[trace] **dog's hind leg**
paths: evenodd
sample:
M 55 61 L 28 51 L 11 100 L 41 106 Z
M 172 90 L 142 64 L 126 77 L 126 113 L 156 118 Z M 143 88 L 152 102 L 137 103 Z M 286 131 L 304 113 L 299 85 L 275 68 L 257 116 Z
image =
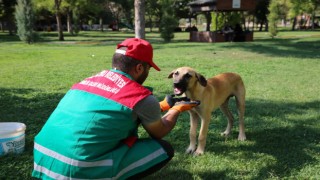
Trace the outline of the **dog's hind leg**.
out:
M 190 153 L 189 154 L 193 153 L 196 149 L 196 143 L 197 129 L 198 125 L 199 117 L 197 113 L 193 111 L 188 111 L 190 116 L 190 130 L 189 134 L 190 142 L 189 146 L 186 151 L 186 153 Z
M 239 95 L 236 95 L 236 101 L 239 117 L 239 131 L 238 140 L 242 141 L 246 140 L 245 130 L 244 121 L 245 105 L 245 90 L 243 89 L 244 90 L 240 92 L 243 94 Z
M 220 108 L 224 115 L 227 117 L 228 121 L 227 127 L 225 131 L 222 133 L 220 134 L 223 136 L 229 136 L 231 132 L 231 130 L 233 126 L 234 118 L 228 106 L 228 104 L 230 97 L 228 97 L 224 103 L 220 106 Z

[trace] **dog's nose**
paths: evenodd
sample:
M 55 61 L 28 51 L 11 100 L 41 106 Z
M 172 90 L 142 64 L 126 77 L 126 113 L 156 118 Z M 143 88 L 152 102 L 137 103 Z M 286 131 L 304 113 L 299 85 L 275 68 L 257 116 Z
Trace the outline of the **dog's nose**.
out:
M 173 85 L 175 87 L 179 87 L 180 82 L 179 84 L 179 82 L 174 82 Z

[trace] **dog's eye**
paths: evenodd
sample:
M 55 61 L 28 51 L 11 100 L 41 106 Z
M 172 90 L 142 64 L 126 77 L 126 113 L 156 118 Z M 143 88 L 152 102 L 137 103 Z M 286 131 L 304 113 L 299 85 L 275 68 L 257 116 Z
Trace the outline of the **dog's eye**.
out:
M 178 76 L 179 74 L 179 72 L 177 70 L 174 74 L 174 75 Z
M 191 74 L 187 73 L 187 75 L 186 73 L 184 77 L 187 79 L 191 78 L 193 76 Z

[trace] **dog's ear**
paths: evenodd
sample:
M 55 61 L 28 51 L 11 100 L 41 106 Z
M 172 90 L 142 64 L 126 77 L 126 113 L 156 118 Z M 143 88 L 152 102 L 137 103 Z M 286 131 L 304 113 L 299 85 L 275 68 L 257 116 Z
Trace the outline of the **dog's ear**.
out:
M 172 71 L 168 76 L 169 79 L 173 77 L 173 75 L 174 71 Z
M 198 73 L 194 74 L 196 75 L 196 77 L 201 85 L 205 87 L 206 87 L 207 83 L 207 82 L 206 78 L 202 75 Z

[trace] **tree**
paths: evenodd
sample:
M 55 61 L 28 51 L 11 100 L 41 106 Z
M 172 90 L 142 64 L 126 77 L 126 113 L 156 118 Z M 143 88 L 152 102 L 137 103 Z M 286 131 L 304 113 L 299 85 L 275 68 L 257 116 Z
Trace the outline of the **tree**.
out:
M 255 16 L 258 24 L 260 25 L 259 30 L 260 31 L 262 31 L 263 25 L 265 25 L 265 31 L 268 31 L 268 23 L 267 16 L 269 13 L 268 7 L 270 2 L 270 0 L 258 0 L 257 3 L 255 11 Z
M 177 19 L 184 18 L 189 18 L 190 16 L 190 9 L 188 5 L 189 1 L 190 2 L 194 0 L 176 0 L 172 3 L 173 5 L 175 17 L 179 18 Z
M 29 44 L 35 40 L 35 34 L 33 30 L 34 24 L 34 14 L 33 12 L 31 0 L 18 0 L 17 3 L 17 5 L 15 7 L 15 17 L 17 25 L 18 30 L 17 32 L 20 39 L 21 40 L 26 42 Z
M 15 30 L 14 21 L 14 12 L 15 8 L 16 0 L 0 0 L 0 20 L 2 29 L 4 32 L 4 26 L 6 26 L 9 31 L 9 35 L 13 35 Z
M 276 0 L 271 0 L 269 7 L 269 10 L 270 12 L 267 18 L 268 18 L 269 26 L 269 33 L 272 38 L 276 36 L 278 32 L 277 29 L 277 24 L 279 19 L 280 9 L 279 11 L 278 1 Z
M 61 10 L 61 6 L 62 0 L 54 0 L 54 7 L 57 23 L 58 37 L 60 41 L 64 41 L 63 29 L 61 19 L 61 14 L 62 14 Z
M 117 2 L 108 2 L 106 3 L 108 10 L 112 13 L 114 20 L 113 18 L 112 25 L 112 29 L 115 30 L 119 30 L 120 17 L 123 15 L 123 6 Z M 101 13 L 105 13 L 105 9 L 104 11 Z
M 314 24 L 315 25 L 316 12 L 320 4 L 320 0 L 310 0 L 309 3 L 310 1 L 310 5 L 309 9 L 312 17 L 311 16 L 312 20 L 312 24 L 311 26 L 313 30 L 315 28 Z
M 148 17 L 148 21 L 147 26 L 148 24 L 151 32 L 152 32 L 153 25 L 154 26 L 158 26 L 160 23 L 162 15 L 161 6 L 160 2 L 157 0 L 149 0 L 147 1 L 146 2 L 146 16 Z
M 298 22 L 298 18 L 296 17 L 303 15 L 303 14 L 310 15 L 311 17 L 311 21 L 310 23 L 312 28 L 314 28 L 315 15 L 316 15 L 317 10 L 319 10 L 320 0 L 290 0 L 290 8 L 289 15 L 293 20 L 292 26 L 292 30 L 295 30 L 297 23 L 300 23 L 299 26 L 300 29 L 304 24 L 302 23 L 304 23 L 300 18 L 300 22 Z
M 174 16 L 174 11 L 172 7 L 171 6 L 172 2 L 171 4 L 170 0 L 163 0 L 162 3 L 162 10 L 163 14 L 160 25 L 160 30 L 161 36 L 164 40 L 166 42 L 170 42 L 174 37 L 174 30 L 176 27 L 178 23 L 178 22 Z
M 135 37 L 138 38 L 145 39 L 145 0 L 135 0 L 134 4 L 135 14 Z
M 225 23 L 224 16 L 221 14 L 223 13 L 211 12 L 212 20 L 211 25 L 212 29 L 217 30 L 219 30 L 223 28 Z
M 312 20 L 312 29 L 315 29 L 315 20 L 316 12 L 318 9 L 320 4 L 320 0 L 310 0 L 311 2 L 311 6 Z
M 55 1 L 49 0 L 35 0 L 36 7 L 40 9 L 42 8 L 50 11 L 51 12 L 55 14 L 57 24 L 58 36 L 58 37 L 60 41 L 64 41 L 64 37 L 62 23 L 61 17 L 63 13 L 63 7 L 67 6 L 66 5 L 66 2 L 62 0 L 53 0 Z
M 133 16 L 134 10 L 134 1 L 136 0 L 112 0 L 116 3 L 118 3 L 121 7 L 121 14 L 126 22 L 128 24 L 126 25 L 130 27 L 130 28 L 134 26 L 134 14 Z M 145 1 L 146 5 L 150 0 L 147 0 L 149 1 Z M 145 10 L 147 9 L 145 5 Z M 121 20 L 119 19 L 118 19 L 116 20 Z

